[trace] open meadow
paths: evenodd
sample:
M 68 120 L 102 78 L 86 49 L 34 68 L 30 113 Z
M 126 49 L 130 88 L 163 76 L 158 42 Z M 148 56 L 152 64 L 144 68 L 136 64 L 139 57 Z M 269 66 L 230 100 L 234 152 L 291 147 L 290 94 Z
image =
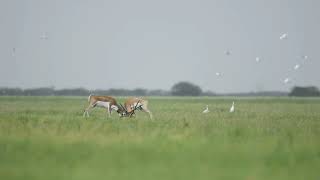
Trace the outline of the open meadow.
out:
M 181 98 L 169 97 L 165 98 L 153 97 L 148 98 L 150 110 L 154 113 L 154 120 L 150 120 L 146 113 L 138 112 L 135 118 L 120 118 L 114 111 L 111 118 L 107 118 L 105 110 L 96 107 L 91 113 L 89 118 L 82 118 L 83 109 L 87 106 L 87 97 L 0 97 L 0 179 L 7 180 L 15 179 L 34 180 L 51 180 L 130 179 L 135 180 L 148 179 L 184 180 L 191 179 L 217 179 L 221 180 L 242 179 L 249 180 L 302 179 L 315 180 L 320 178 L 320 99 L 280 98 L 241 98 L 221 97 Z M 235 103 L 235 113 L 228 113 L 233 100 Z M 206 114 L 201 113 L 208 103 L 210 112 Z M 124 102 L 124 98 L 119 98 L 120 102 Z

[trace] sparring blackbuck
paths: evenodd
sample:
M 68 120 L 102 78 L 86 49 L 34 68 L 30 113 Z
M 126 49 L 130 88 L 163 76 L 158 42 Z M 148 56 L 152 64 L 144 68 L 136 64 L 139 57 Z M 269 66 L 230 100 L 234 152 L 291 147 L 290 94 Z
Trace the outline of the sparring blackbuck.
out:
M 106 109 L 109 118 L 111 115 L 111 111 L 114 110 L 120 115 L 118 116 L 124 116 L 127 114 L 125 110 L 121 107 L 123 106 L 119 106 L 114 98 L 110 96 L 102 96 L 90 95 L 88 98 L 89 105 L 88 106 L 84 111 L 83 116 L 84 118 L 85 116 L 89 117 L 89 111 L 94 108 L 97 107 L 101 107 Z
M 151 112 L 148 108 L 148 101 L 141 98 L 133 97 L 129 97 L 125 102 L 123 107 L 121 104 L 121 108 L 126 110 L 126 116 L 132 117 L 134 115 L 136 110 L 140 110 L 148 113 L 150 118 L 153 119 L 153 116 Z

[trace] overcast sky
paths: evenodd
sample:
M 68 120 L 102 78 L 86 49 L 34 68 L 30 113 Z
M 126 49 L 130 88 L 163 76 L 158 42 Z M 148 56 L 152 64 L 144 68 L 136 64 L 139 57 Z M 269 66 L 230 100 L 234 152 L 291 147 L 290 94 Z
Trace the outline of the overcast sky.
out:
M 315 85 L 320 87 L 320 44 L 320 1 L 316 0 L 172 0 L 153 1 L 149 0 L 119 0 L 115 1 L 97 0 L 0 0 L 0 87 L 16 87 L 27 88 L 53 86 L 59 89 L 81 87 L 92 89 L 124 88 L 133 89 L 139 87 L 151 89 L 170 89 L 173 84 L 179 81 L 189 81 L 199 85 L 202 89 L 217 92 L 236 92 L 270 90 L 288 90 L 295 85 Z M 283 33 L 287 33 L 289 38 L 282 40 L 278 39 Z M 287 78 L 293 79 L 287 85 L 282 82 Z M 293 69 L 297 63 L 302 65 L 297 71 Z M 308 60 L 302 60 L 301 55 L 308 55 Z M 262 60 L 258 63 L 254 60 L 258 56 Z M 232 53 L 229 55 L 224 54 L 228 49 Z M 221 76 L 215 76 L 218 71 Z

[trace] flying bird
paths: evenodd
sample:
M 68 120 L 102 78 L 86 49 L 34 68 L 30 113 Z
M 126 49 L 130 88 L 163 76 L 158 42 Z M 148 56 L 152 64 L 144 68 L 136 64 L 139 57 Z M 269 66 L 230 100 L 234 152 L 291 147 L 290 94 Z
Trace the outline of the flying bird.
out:
M 229 111 L 231 113 L 233 113 L 235 110 L 234 101 L 233 101 L 232 105 Z
M 281 40 L 287 39 L 288 35 L 289 34 L 285 33 L 283 34 L 278 38 Z
M 286 84 L 290 82 L 291 81 L 290 78 L 286 78 L 286 80 L 285 78 L 283 82 Z
M 260 62 L 261 58 L 260 60 L 260 57 L 257 57 L 255 58 L 256 62 Z
M 215 76 L 220 76 L 222 74 L 219 72 L 214 73 L 217 75 Z
M 47 33 L 43 33 L 40 37 L 40 39 L 45 40 L 49 39 L 48 38 Z
M 209 113 L 210 112 L 208 106 L 209 105 L 206 105 L 206 109 L 201 113 Z
M 294 66 L 294 70 L 296 70 L 300 68 L 300 66 L 301 65 L 297 64 Z

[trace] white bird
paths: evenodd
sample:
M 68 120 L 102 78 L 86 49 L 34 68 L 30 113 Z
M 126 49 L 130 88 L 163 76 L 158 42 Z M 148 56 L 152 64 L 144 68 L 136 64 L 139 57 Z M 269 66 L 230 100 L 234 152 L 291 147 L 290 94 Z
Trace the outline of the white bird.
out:
M 294 66 L 294 70 L 296 70 L 300 68 L 300 66 L 301 65 L 297 64 Z
M 286 78 L 283 82 L 286 84 L 290 82 L 291 81 L 290 78 Z
M 260 57 L 257 57 L 255 58 L 256 62 L 260 62 L 261 58 L 260 60 Z
M 201 113 L 209 113 L 210 112 L 208 106 L 209 105 L 206 105 L 206 109 Z
M 215 76 L 220 76 L 222 74 L 219 72 L 214 73 L 217 75 Z
M 306 60 L 309 58 L 307 57 L 309 56 L 305 55 L 301 57 Z
M 232 105 L 229 111 L 231 113 L 233 113 L 235 110 L 234 101 L 233 101 Z
M 281 40 L 287 39 L 288 35 L 289 34 L 285 33 L 283 34 L 278 38 Z
M 45 33 L 43 33 L 41 37 L 40 35 L 40 39 L 45 40 L 49 39 L 48 38 L 47 34 Z

